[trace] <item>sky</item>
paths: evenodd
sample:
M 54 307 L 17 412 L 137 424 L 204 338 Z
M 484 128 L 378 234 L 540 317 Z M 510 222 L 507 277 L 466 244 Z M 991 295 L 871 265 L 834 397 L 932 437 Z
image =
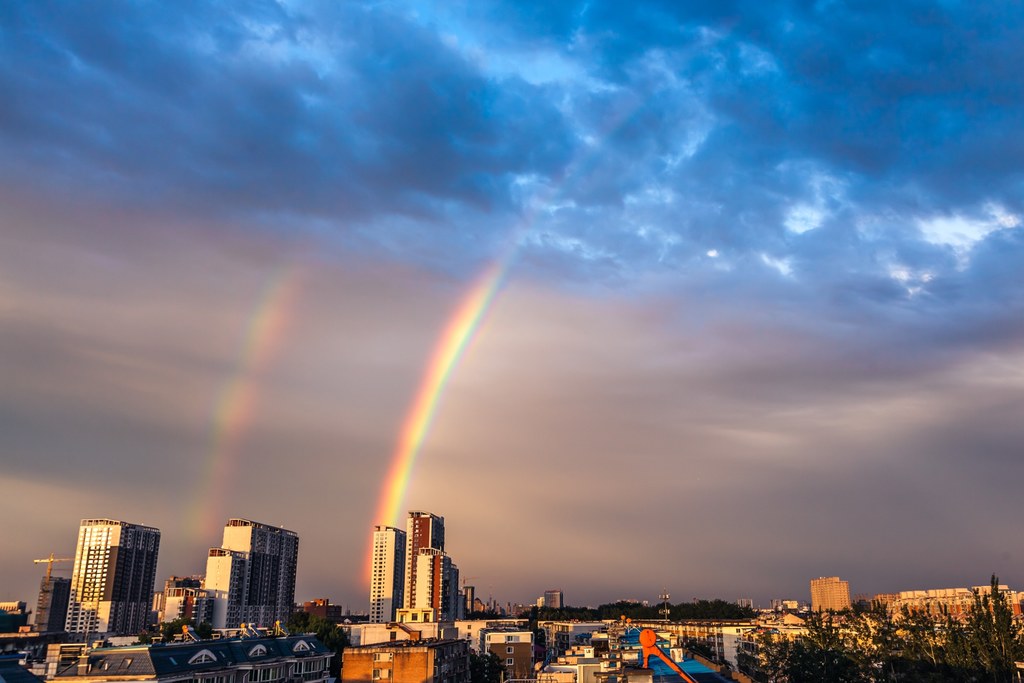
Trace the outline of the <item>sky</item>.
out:
M 0 512 L 0 599 L 35 600 L 43 556 L 72 556 L 80 518 L 106 517 L 159 527 L 162 533 L 158 578 L 201 572 L 229 516 L 292 528 L 301 536 L 296 600 L 326 597 L 355 611 L 368 608 L 367 549 L 373 525 L 403 522 L 380 517 L 389 484 L 399 484 L 401 510 L 427 510 L 446 517 L 448 552 L 480 596 L 525 603 L 557 587 L 571 606 L 643 598 L 809 598 L 809 578 L 838 575 L 858 594 L 985 584 L 991 575 L 1024 590 L 1019 501 L 1024 472 L 1024 11 L 1019 2 L 901 2 L 282 2 L 5 2 L 0 7 Z M 427 409 L 401 479 L 392 472 L 420 398 Z M 466 306 L 471 307 L 445 365 L 435 362 Z

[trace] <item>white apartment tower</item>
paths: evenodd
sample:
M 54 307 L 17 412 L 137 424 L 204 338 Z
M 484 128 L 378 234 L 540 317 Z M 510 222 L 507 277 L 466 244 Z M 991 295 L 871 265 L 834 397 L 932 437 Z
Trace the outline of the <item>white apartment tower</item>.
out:
M 404 607 L 409 608 L 417 607 L 414 603 L 418 588 L 417 572 L 418 564 L 417 559 L 422 549 L 431 549 L 444 553 L 444 518 L 428 512 L 418 511 L 410 511 L 407 521 L 406 542 L 406 565 L 404 589 Z
M 396 611 L 404 605 L 404 593 L 406 558 L 406 532 L 391 526 L 375 526 L 373 536 L 370 596 L 370 623 L 383 623 L 395 621 Z
M 230 519 L 225 526 L 222 547 L 209 549 L 205 583 L 206 590 L 213 600 L 213 628 L 231 628 L 246 623 L 262 626 L 272 626 L 274 621 L 286 621 L 293 608 L 299 539 L 295 532 L 245 519 Z
M 109 519 L 82 519 L 80 527 L 71 582 L 66 625 L 68 633 L 82 634 L 86 638 L 100 634 L 122 635 L 137 634 L 148 625 L 153 596 L 160 537 L 159 529 Z

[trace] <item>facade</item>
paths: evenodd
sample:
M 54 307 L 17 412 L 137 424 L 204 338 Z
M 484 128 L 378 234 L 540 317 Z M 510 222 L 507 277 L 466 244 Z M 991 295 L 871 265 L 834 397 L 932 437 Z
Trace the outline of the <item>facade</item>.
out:
M 342 605 L 331 604 L 329 598 L 320 598 L 310 601 L 303 602 L 302 611 L 322 618 L 337 624 L 342 623 L 345 619 Z
M 54 646 L 54 656 L 47 655 L 47 680 L 87 683 L 113 681 L 157 681 L 164 683 L 323 683 L 327 681 L 332 653 L 312 635 L 277 638 L 238 638 L 166 644 L 94 649 L 85 651 L 70 661 L 61 654 L 62 646 Z
M 418 511 L 410 511 L 407 521 L 406 540 L 406 565 L 404 585 L 404 601 L 402 606 L 409 608 L 416 607 L 414 601 L 418 588 L 417 571 L 418 565 L 417 560 L 421 550 L 428 549 L 444 552 L 445 535 L 444 518 L 428 512 Z
M 404 596 L 406 564 L 407 536 L 406 532 L 391 526 L 375 526 L 373 539 L 370 593 L 370 622 L 383 623 L 395 620 L 396 610 L 405 606 Z
M 378 681 L 389 683 L 470 683 L 469 650 L 465 641 L 454 639 L 439 640 L 413 640 L 365 646 L 349 647 L 344 650 L 341 683 L 371 683 Z
M 68 632 L 88 637 L 99 634 L 127 635 L 140 633 L 149 623 L 161 531 L 155 528 L 109 519 L 84 519 L 81 523 L 71 581 L 66 626 Z
M 209 592 L 202 588 L 182 587 L 166 588 L 164 600 L 164 611 L 160 622 L 165 623 L 174 621 L 178 619 L 187 619 L 196 625 L 204 623 L 213 624 L 214 601 L 210 596 Z
M 546 647 L 549 651 L 549 657 L 558 657 L 564 655 L 572 646 L 589 644 L 594 633 L 606 630 L 608 625 L 601 621 L 546 621 L 537 623 L 539 628 L 544 630 Z
M 506 673 L 505 680 L 532 678 L 533 666 L 534 633 L 529 630 L 487 630 L 482 633 L 483 651 L 495 654 L 505 666 Z
M 293 609 L 299 538 L 295 532 L 245 519 L 230 519 L 225 527 L 222 547 L 209 549 L 205 582 L 209 597 L 213 600 L 212 623 L 213 628 L 236 627 L 243 623 L 269 627 L 277 621 L 285 622 Z
M 48 578 L 44 577 L 41 581 L 34 622 L 34 628 L 36 632 L 45 633 L 60 632 L 65 630 L 65 626 L 70 595 L 71 583 L 70 578 L 52 576 Z
M 422 641 L 438 639 L 453 639 L 459 637 L 459 631 L 451 622 L 437 622 L 431 615 L 418 615 L 417 611 L 400 610 L 397 622 L 354 624 L 344 626 L 351 645 L 367 646 L 377 644 L 407 641 Z M 426 616 L 426 618 L 411 618 L 418 616 Z
M 192 605 L 182 606 L 179 601 L 172 604 L 171 610 L 167 610 L 167 599 L 173 593 L 175 600 L 184 594 L 174 589 L 202 589 L 204 584 L 202 576 L 189 576 L 185 577 L 171 576 L 165 581 L 163 590 L 154 594 L 153 609 L 157 614 L 157 623 L 166 623 L 182 617 L 192 618 Z M 202 622 L 197 620 L 197 624 Z
M 543 598 L 543 605 L 548 608 L 561 609 L 564 605 L 563 591 L 559 590 L 553 589 L 551 590 L 545 590 Z
M 949 615 L 959 619 L 969 613 L 975 602 L 975 593 L 982 596 L 991 594 L 992 590 L 990 585 L 968 588 L 964 587 L 939 589 L 903 591 L 893 596 L 886 604 L 891 613 L 898 613 L 904 608 L 914 612 L 922 612 L 934 615 Z M 1022 600 L 1024 600 L 1024 593 L 1012 591 L 1005 585 L 998 585 L 1000 593 L 1005 593 L 1010 607 L 1014 616 L 1020 616 L 1022 612 Z
M 416 590 L 407 608 L 412 609 L 434 609 L 441 621 L 450 621 L 462 616 L 458 586 L 459 570 L 444 552 L 431 548 L 420 549 L 414 565 L 417 576 Z
M 810 581 L 811 603 L 811 611 L 840 610 L 849 609 L 851 605 L 849 587 L 849 583 L 837 577 L 821 577 Z

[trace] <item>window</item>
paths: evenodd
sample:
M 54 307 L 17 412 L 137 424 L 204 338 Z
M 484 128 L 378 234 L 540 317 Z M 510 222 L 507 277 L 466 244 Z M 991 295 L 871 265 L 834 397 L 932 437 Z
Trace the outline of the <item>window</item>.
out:
M 507 658 L 506 661 L 506 665 L 510 666 L 514 665 L 514 659 L 512 658 Z
M 389 680 L 391 677 L 391 669 L 373 669 L 372 678 L 374 680 Z
M 507 654 L 511 654 L 514 653 L 514 647 L 510 646 L 507 646 L 506 648 L 506 652 Z
M 393 653 L 386 652 L 384 653 L 374 653 L 373 658 L 375 662 L 388 662 L 393 661 Z

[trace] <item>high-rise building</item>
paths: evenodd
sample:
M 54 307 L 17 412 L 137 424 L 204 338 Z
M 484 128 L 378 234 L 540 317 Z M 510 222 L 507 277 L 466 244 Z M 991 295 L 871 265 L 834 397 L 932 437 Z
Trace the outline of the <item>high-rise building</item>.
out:
M 851 607 L 849 587 L 848 581 L 842 580 L 838 577 L 821 577 L 810 581 L 811 603 L 812 611 L 843 610 Z
M 160 530 L 153 528 L 110 519 L 84 519 L 81 523 L 71 581 L 66 630 L 70 633 L 84 634 L 87 639 L 90 634 L 137 634 L 148 625 L 152 601 L 160 538 Z
M 286 621 L 293 608 L 299 539 L 295 532 L 245 519 L 230 519 L 225 526 L 222 547 L 211 548 L 208 555 L 205 585 L 208 595 L 213 600 L 212 621 L 213 628 L 237 627 L 242 623 L 249 623 L 259 626 L 271 626 L 276 621 Z
M 51 577 L 41 579 L 40 590 L 35 617 L 34 628 L 37 632 L 64 632 L 70 594 L 71 580 L 65 577 Z
M 555 589 L 550 590 L 545 590 L 543 598 L 545 607 L 556 609 L 561 609 L 563 606 L 563 591 Z
M 445 539 L 444 518 L 428 512 L 418 511 L 410 511 L 407 521 L 406 562 L 406 567 L 404 589 L 404 608 L 414 608 L 413 601 L 418 589 L 417 572 L 417 559 L 422 549 L 431 549 L 443 552 Z
M 419 551 L 415 565 L 418 577 L 416 591 L 411 600 L 407 600 L 410 609 L 432 609 L 440 621 L 454 620 L 462 616 L 458 586 L 459 578 L 459 570 L 448 555 L 441 551 L 433 548 L 424 548 Z
M 407 535 L 405 531 L 389 526 L 375 526 L 373 534 L 373 539 L 370 594 L 370 623 L 383 623 L 395 621 L 396 610 L 404 607 L 404 595 Z

